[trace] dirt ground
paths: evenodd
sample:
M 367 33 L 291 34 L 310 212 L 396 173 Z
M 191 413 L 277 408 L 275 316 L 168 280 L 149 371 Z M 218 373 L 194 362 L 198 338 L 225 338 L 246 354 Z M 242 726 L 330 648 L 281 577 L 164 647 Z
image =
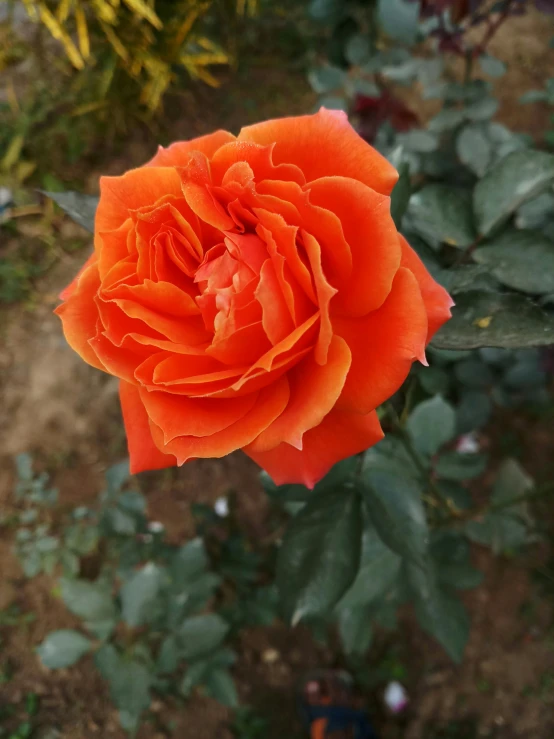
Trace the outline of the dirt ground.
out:
M 528 562 L 492 558 L 483 550 L 475 549 L 475 564 L 486 573 L 483 585 L 465 597 L 472 616 L 471 637 L 463 665 L 454 666 L 436 644 L 413 626 L 410 614 L 404 616 L 397 634 L 379 634 L 368 659 L 385 677 L 367 696 L 384 739 L 414 739 L 492 737 L 499 739 L 551 739 L 554 735 L 554 634 L 552 605 L 532 580 Z M 52 476 L 63 508 L 96 498 L 106 467 L 125 456 L 125 441 L 117 397 L 117 382 L 84 364 L 65 344 L 58 319 L 52 313 L 60 289 L 69 281 L 86 256 L 82 252 L 64 256 L 37 285 L 32 304 L 19 304 L 0 312 L 0 511 L 9 511 L 13 484 L 13 455 L 28 450 Z M 22 627 L 0 626 L 1 660 L 13 666 L 13 678 L 0 686 L 0 705 L 22 705 L 27 692 L 40 696 L 39 738 L 54 728 L 61 739 L 124 738 L 104 685 L 89 659 L 72 668 L 52 673 L 41 667 L 33 649 L 51 629 L 75 626 L 72 617 L 52 593 L 53 581 L 45 576 L 28 583 L 12 553 L 9 534 L 0 528 L 0 613 L 15 602 L 23 613 L 35 613 L 36 619 Z M 292 71 L 265 59 L 250 66 L 216 92 L 198 88 L 168 104 L 168 117 L 174 121 L 165 139 L 189 138 L 221 126 L 234 130 L 257 119 L 311 111 L 315 100 L 300 71 Z M 294 685 L 302 673 L 311 667 L 336 665 L 336 654 L 314 642 L 302 627 L 292 631 L 279 626 L 249 631 L 242 636 L 236 673 L 242 699 L 272 718 L 271 739 L 302 736 L 294 717 Z M 178 475 L 159 473 L 143 476 L 142 487 L 147 492 L 150 512 L 165 525 L 171 537 L 182 538 L 192 535 L 189 507 L 192 502 L 210 503 L 234 489 L 246 528 L 254 534 L 264 531 L 266 508 L 255 465 L 239 453 L 224 460 L 190 462 Z M 498 119 L 517 129 L 537 134 L 545 129 L 549 112 L 544 105 L 520 107 L 515 104 L 523 90 L 540 85 L 554 73 L 554 51 L 544 52 L 554 31 L 551 18 L 532 13 L 507 25 L 492 44 L 492 52 L 509 64 L 509 74 L 496 84 L 502 105 Z M 152 707 L 153 719 L 140 730 L 139 739 L 162 739 L 170 720 L 177 721 L 173 736 L 195 739 L 228 739 L 227 711 L 213 701 L 197 695 L 183 711 L 157 700 Z M 511 429 L 521 445 L 530 471 L 541 479 L 552 473 L 554 438 L 547 424 L 514 418 Z M 116 174 L 151 157 L 155 143 L 139 136 L 99 168 L 104 173 Z M 381 698 L 384 681 L 400 673 L 410 695 L 410 707 L 402 718 L 386 716 Z M 269 663 L 263 658 L 270 647 L 278 656 Z M 99 173 L 95 171 L 88 177 L 91 188 Z M 449 726 L 448 733 L 438 734 L 438 726 Z

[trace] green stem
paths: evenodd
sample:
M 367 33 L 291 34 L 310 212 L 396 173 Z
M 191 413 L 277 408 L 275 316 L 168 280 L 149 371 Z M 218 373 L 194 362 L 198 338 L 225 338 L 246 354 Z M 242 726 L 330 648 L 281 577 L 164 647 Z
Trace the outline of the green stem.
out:
M 450 503 L 430 477 L 428 470 L 422 461 L 420 456 L 414 448 L 410 438 L 391 402 L 386 404 L 387 415 L 391 418 L 395 431 L 397 432 L 401 442 L 417 470 L 423 482 L 427 484 L 436 504 L 448 512 L 452 512 L 452 507 Z
M 517 505 L 548 496 L 554 494 L 554 483 L 545 485 L 523 494 L 492 505 L 481 508 L 473 511 L 463 512 L 442 521 L 439 525 L 440 527 L 460 524 L 487 516 Z
M 474 58 L 472 50 L 467 50 L 465 56 L 464 85 L 468 86 L 471 81 L 473 69 L 473 64 Z

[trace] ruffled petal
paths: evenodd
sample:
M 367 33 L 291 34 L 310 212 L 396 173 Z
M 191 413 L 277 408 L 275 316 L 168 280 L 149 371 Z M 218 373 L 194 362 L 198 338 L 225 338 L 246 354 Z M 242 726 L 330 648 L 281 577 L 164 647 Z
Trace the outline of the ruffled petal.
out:
M 289 372 L 288 377 L 291 388 L 291 397 L 286 410 L 250 445 L 251 451 L 265 451 L 273 448 L 283 441 L 299 449 L 303 449 L 303 438 L 308 431 L 319 424 L 334 406 L 340 394 L 349 370 L 351 361 L 351 353 L 346 341 L 335 335 L 330 344 L 327 363 L 322 366 L 315 361 L 313 355 L 307 357 Z
M 338 293 L 333 301 L 333 312 L 339 315 L 362 316 L 382 305 L 390 291 L 393 279 L 400 264 L 401 254 L 396 227 L 390 215 L 390 199 L 370 189 L 365 185 L 353 179 L 333 176 L 317 180 L 308 185 L 311 203 L 335 213 L 342 224 L 344 235 L 352 252 L 352 272 L 347 286 Z
M 198 151 L 204 154 L 209 158 L 222 146 L 231 142 L 235 141 L 235 136 L 224 130 L 218 130 L 210 134 L 195 138 L 189 141 L 180 142 L 176 142 L 165 148 L 160 146 L 156 154 L 145 166 L 168 167 L 172 167 L 185 166 L 189 160 L 191 152 Z
M 375 410 L 365 415 L 340 411 L 334 408 L 323 420 L 321 424 L 307 432 L 303 438 L 303 447 L 301 451 L 284 442 L 270 451 L 258 452 L 252 450 L 252 445 L 246 447 L 242 450 L 267 472 L 277 485 L 299 483 L 311 488 L 338 462 L 348 457 L 361 452 L 380 441 L 384 436 Z
M 321 108 L 319 112 L 313 115 L 276 119 L 256 124 L 243 128 L 238 137 L 238 141 L 248 141 L 264 145 L 276 144 L 273 150 L 273 163 L 278 164 L 284 163 L 294 164 L 302 170 L 307 182 L 331 175 L 335 175 L 357 179 L 378 192 L 389 195 L 398 179 L 398 173 L 386 159 L 360 137 L 348 122 L 345 112 Z
M 408 268 L 414 275 L 418 281 L 428 317 L 428 325 L 427 344 L 434 335 L 443 324 L 451 318 L 451 309 L 455 304 L 448 292 L 432 278 L 422 261 L 403 236 L 399 233 L 399 238 L 402 251 L 402 266 Z
M 161 469 L 177 465 L 176 457 L 170 454 L 165 454 L 158 449 L 154 443 L 150 429 L 149 421 L 144 407 L 140 399 L 138 390 L 134 385 L 121 381 L 119 387 L 120 399 L 124 423 L 126 431 L 128 448 L 130 459 L 130 470 L 132 475 L 143 471 Z
M 181 196 L 181 181 L 178 173 L 174 168 L 156 167 L 141 167 L 127 172 L 119 177 L 100 177 L 100 198 L 95 218 L 95 233 L 100 233 L 117 229 L 127 220 L 131 211 L 136 210 L 144 206 L 151 206 L 161 199 L 169 195 Z
M 394 280 L 391 292 L 382 307 L 362 318 L 333 318 L 333 330 L 346 341 L 352 353 L 352 363 L 337 407 L 347 410 L 366 413 L 378 406 L 395 393 L 405 380 L 415 359 L 425 359 L 425 349 L 427 333 L 427 315 L 417 280 L 408 269 L 400 268 Z
M 100 286 L 100 280 L 96 260 L 92 258 L 87 261 L 88 266 L 81 272 L 73 283 L 62 294 L 70 293 L 65 301 L 53 311 L 59 316 L 62 322 L 65 337 L 69 345 L 89 364 L 101 370 L 105 370 L 104 366 L 89 343 L 89 340 L 97 335 L 98 311 L 94 299 Z
M 240 420 L 224 429 L 209 436 L 201 437 L 185 436 L 175 438 L 164 446 L 163 431 L 151 421 L 152 434 L 156 444 L 167 453 L 175 454 L 180 465 L 190 459 L 212 457 L 220 458 L 250 443 L 282 413 L 289 401 L 289 385 L 286 377 L 282 377 L 266 388 L 262 389 L 257 396 L 256 401 L 251 408 Z

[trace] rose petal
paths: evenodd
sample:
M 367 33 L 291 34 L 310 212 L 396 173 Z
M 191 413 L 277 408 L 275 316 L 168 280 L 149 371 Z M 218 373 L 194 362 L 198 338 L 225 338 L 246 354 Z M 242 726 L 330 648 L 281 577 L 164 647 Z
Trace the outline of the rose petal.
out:
M 227 182 L 226 175 L 230 168 L 237 163 L 247 163 L 257 182 L 266 179 L 275 179 L 290 180 L 303 185 L 306 180 L 301 170 L 291 162 L 275 165 L 272 160 L 273 145 L 261 146 L 255 143 L 244 141 L 235 141 L 220 148 L 211 159 L 211 169 L 214 183 Z
M 272 260 L 267 258 L 262 267 L 258 284 L 254 295 L 262 308 L 262 324 L 265 332 L 273 345 L 277 344 L 290 334 L 294 327 Z
M 321 108 L 319 112 L 313 115 L 286 118 L 267 121 L 242 128 L 237 141 L 248 141 L 263 145 L 275 144 L 273 151 L 273 163 L 278 164 L 283 163 L 294 164 L 302 170 L 307 182 L 331 175 L 337 175 L 357 179 L 378 192 L 389 195 L 398 179 L 398 173 L 386 159 L 362 139 L 351 126 L 344 112 Z
M 244 448 L 245 453 L 250 457 L 270 475 L 277 485 L 299 483 L 311 488 L 330 470 L 333 465 L 345 458 L 361 452 L 380 441 L 384 436 L 375 410 L 365 415 L 341 411 L 333 409 L 320 424 L 303 435 L 303 447 L 301 451 L 284 442 L 270 451 L 258 452 L 252 450 L 251 445 Z
M 351 362 L 351 353 L 346 341 L 335 335 L 330 344 L 327 363 L 322 366 L 315 361 L 313 355 L 307 357 L 289 372 L 288 377 L 291 389 L 291 397 L 286 410 L 250 445 L 251 451 L 265 451 L 273 448 L 282 442 L 286 442 L 299 449 L 303 448 L 303 437 L 308 430 L 318 425 L 334 406 L 342 390 Z
M 106 369 L 88 342 L 97 334 L 98 311 L 94 299 L 100 286 L 100 281 L 96 259 L 91 257 L 74 282 L 65 290 L 64 295 L 70 290 L 70 294 L 65 301 L 53 311 L 59 316 L 62 322 L 64 334 L 68 343 L 87 363 L 101 370 Z
M 166 148 L 159 146 L 157 154 L 144 166 L 171 167 L 185 166 L 188 162 L 191 152 L 198 151 L 211 158 L 216 151 L 222 146 L 236 140 L 234 135 L 224 130 L 218 130 L 213 133 L 182 142 L 175 142 Z
M 311 203 L 334 212 L 342 224 L 344 234 L 352 252 L 352 274 L 347 286 L 333 299 L 333 312 L 340 315 L 362 316 L 382 305 L 390 291 L 394 276 L 400 264 L 401 254 L 396 227 L 390 215 L 390 199 L 370 189 L 356 180 L 339 177 L 327 177 L 308 184 Z
M 289 397 L 289 385 L 286 377 L 282 377 L 274 383 L 260 391 L 254 404 L 249 412 L 244 415 L 241 419 L 224 430 L 205 437 L 178 437 L 167 444 L 163 445 L 163 432 L 155 424 L 151 423 L 152 434 L 156 444 L 167 453 L 175 454 L 180 465 L 192 458 L 222 457 L 250 443 L 282 413 L 287 404 Z
M 151 421 L 162 430 L 164 445 L 178 437 L 186 436 L 201 437 L 208 437 L 227 428 L 235 423 L 251 410 L 257 400 L 257 395 L 253 394 L 239 399 L 205 399 L 191 398 L 166 392 L 150 391 L 140 388 L 139 393 L 142 402 Z
M 346 340 L 352 353 L 352 363 L 337 407 L 347 410 L 366 413 L 375 408 L 395 393 L 405 380 L 415 359 L 424 359 L 427 330 L 427 316 L 418 283 L 413 274 L 405 268 L 399 268 L 389 295 L 382 307 L 362 318 L 332 318 L 334 332 Z
M 174 168 L 142 167 L 127 172 L 120 177 L 100 177 L 100 198 L 95 218 L 95 233 L 101 233 L 118 229 L 127 219 L 132 211 L 147 205 L 151 206 L 161 199 L 169 195 L 181 196 L 181 178 Z
M 147 470 L 153 470 L 176 466 L 177 462 L 173 455 L 162 453 L 156 446 L 153 441 L 148 418 L 136 387 L 121 380 L 119 387 L 120 400 L 127 438 L 128 449 L 130 458 L 130 470 L 132 475 Z
M 325 364 L 327 360 L 327 355 L 333 332 L 329 313 L 331 299 L 336 295 L 337 290 L 328 283 L 323 272 L 321 262 L 321 252 L 320 247 L 316 239 L 310 234 L 301 229 L 301 234 L 304 246 L 309 260 L 317 294 L 318 303 L 320 311 L 320 331 L 317 343 L 315 349 L 315 359 L 318 364 Z
M 402 266 L 408 268 L 414 275 L 418 282 L 426 309 L 428 320 L 428 325 L 427 344 L 441 326 L 451 317 L 451 307 L 455 306 L 454 302 L 446 290 L 434 280 L 417 254 L 400 233 L 399 238 L 402 251 Z

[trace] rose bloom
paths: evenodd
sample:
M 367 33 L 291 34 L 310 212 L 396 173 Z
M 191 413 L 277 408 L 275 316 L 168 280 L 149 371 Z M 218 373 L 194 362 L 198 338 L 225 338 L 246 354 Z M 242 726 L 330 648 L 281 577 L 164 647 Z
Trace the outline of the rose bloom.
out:
M 133 472 L 179 465 L 196 458 L 221 457 L 241 448 L 279 483 L 303 483 L 311 488 L 337 461 L 362 451 L 379 441 L 383 435 L 375 409 L 402 385 L 415 359 L 425 362 L 425 344 L 450 316 L 451 298 L 434 280 L 392 222 L 389 196 L 398 176 L 394 168 L 355 133 L 344 113 L 322 109 L 315 115 L 269 121 L 243 128 L 237 138 L 224 130 L 160 150 L 147 165 L 100 181 L 101 194 L 95 221 L 94 253 L 61 296 L 63 302 L 57 309 L 68 342 L 89 364 L 120 378 L 120 396 Z

